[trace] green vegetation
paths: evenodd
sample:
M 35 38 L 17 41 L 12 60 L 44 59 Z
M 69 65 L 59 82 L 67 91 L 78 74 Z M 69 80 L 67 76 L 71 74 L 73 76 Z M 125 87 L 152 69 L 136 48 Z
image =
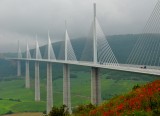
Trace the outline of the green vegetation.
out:
M 76 115 L 77 114 L 78 115 L 88 113 L 92 110 L 96 109 L 96 106 L 90 103 L 91 104 L 83 105 L 79 105 L 73 109 L 73 114 Z
M 46 78 L 42 76 L 40 85 L 41 87 L 41 101 L 39 102 L 35 102 L 34 99 L 34 81 L 32 78 L 31 83 L 31 89 L 25 89 L 25 85 L 24 80 L 23 78 L 14 80 L 1 80 L 0 83 L 0 114 L 4 114 L 11 111 L 12 112 L 16 113 L 17 112 L 44 112 L 46 109 Z M 102 85 L 101 89 L 102 93 L 102 99 L 104 100 L 108 100 L 113 97 L 127 92 L 131 90 L 134 85 L 141 85 L 148 82 L 149 81 L 153 80 L 152 76 L 148 75 L 139 75 L 139 80 L 132 80 L 133 76 L 135 79 L 137 75 L 130 73 L 130 77 L 128 72 L 127 74 L 125 72 L 121 73 L 116 72 L 108 70 L 104 71 L 105 70 L 102 70 L 100 75 L 101 77 L 101 81 Z M 73 66 L 71 69 L 72 74 L 71 75 L 71 86 L 71 94 L 72 105 L 73 107 L 78 105 L 89 104 L 90 102 L 90 70 L 86 69 L 84 69 L 85 71 L 72 71 Z M 62 87 L 63 80 L 64 79 L 53 76 L 53 78 L 57 78 L 53 80 L 53 88 L 54 106 L 58 106 L 57 107 L 62 105 L 63 98 Z M 140 78 L 142 77 L 146 77 L 146 80 L 141 80 Z M 125 78 L 118 78 L 119 73 L 119 77 L 123 77 Z M 128 81 L 126 78 L 126 75 L 128 77 Z M 62 77 L 62 72 L 61 75 L 58 75 Z M 114 77 L 115 75 L 117 79 Z M 110 77 L 109 79 L 106 77 Z M 81 67 L 82 69 L 83 70 L 83 67 Z
M 45 116 L 69 116 L 69 112 L 67 106 L 65 105 L 60 106 L 62 107 L 53 107 L 49 114 Z

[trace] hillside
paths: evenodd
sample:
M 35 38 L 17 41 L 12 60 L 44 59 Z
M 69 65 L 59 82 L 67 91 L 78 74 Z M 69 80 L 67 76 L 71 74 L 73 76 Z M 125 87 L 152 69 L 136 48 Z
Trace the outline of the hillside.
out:
M 89 113 L 85 113 L 85 109 L 84 111 L 80 110 L 79 115 L 83 114 L 83 116 L 121 116 L 129 115 L 140 116 L 152 116 L 150 115 L 156 116 L 160 115 L 160 80 L 158 80 L 151 83 L 149 83 L 140 87 L 138 85 L 133 87 L 133 90 L 127 94 L 126 94 L 112 98 L 109 102 L 105 102 L 96 108 L 92 108 L 94 109 L 90 111 L 87 112 Z

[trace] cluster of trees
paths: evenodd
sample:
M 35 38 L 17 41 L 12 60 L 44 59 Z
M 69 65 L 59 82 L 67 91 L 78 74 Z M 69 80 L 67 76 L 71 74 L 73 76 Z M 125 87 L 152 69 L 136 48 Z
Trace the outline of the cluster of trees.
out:
M 70 114 L 66 105 L 62 105 L 61 107 L 53 107 L 49 114 L 47 115 L 43 115 L 46 116 L 70 116 Z M 87 112 L 91 112 L 90 111 L 95 109 L 96 107 L 96 106 L 90 103 L 91 104 L 84 105 L 80 105 L 74 108 L 73 110 L 73 114 L 76 115 L 81 115 Z
M 61 107 L 53 107 L 49 114 L 47 115 L 43 115 L 46 116 L 69 116 L 70 115 L 68 109 L 66 105 L 62 105 Z

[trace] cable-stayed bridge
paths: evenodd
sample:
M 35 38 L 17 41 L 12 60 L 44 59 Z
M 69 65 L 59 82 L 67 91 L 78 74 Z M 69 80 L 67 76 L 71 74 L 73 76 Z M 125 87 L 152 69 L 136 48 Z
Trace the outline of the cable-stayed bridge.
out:
M 67 105 L 71 114 L 71 106 L 70 83 L 70 70 L 69 65 L 79 65 L 84 66 L 91 67 L 91 103 L 98 105 L 101 101 L 101 86 L 99 72 L 100 68 L 104 68 L 108 69 L 124 71 L 140 73 L 156 75 L 160 75 L 159 65 L 160 61 L 160 25 L 159 21 L 160 17 L 159 12 L 160 2 L 158 2 L 149 19 L 144 29 L 144 30 L 132 51 L 130 54 L 126 64 L 120 64 L 116 58 L 100 26 L 96 17 L 96 5 L 94 2 L 94 17 L 89 36 L 86 43 L 84 50 L 82 53 L 80 60 L 77 60 L 77 57 L 71 43 L 67 29 L 65 33 L 65 41 L 61 42 L 62 43 L 60 51 L 58 56 L 55 55 L 53 47 L 50 38 L 48 31 L 48 43 L 46 48 L 44 57 L 42 57 L 36 35 L 36 45 L 34 54 L 31 56 L 29 47 L 27 42 L 27 45 L 25 54 L 26 54 L 25 58 L 22 58 L 21 50 L 18 42 L 18 53 L 17 58 L 8 58 L 8 59 L 17 61 L 17 75 L 20 76 L 21 74 L 21 61 L 26 61 L 26 79 L 25 77 L 26 84 L 26 88 L 30 88 L 29 64 L 30 60 L 35 62 L 35 101 L 40 101 L 40 86 L 39 63 L 42 62 L 47 62 L 47 112 L 48 114 L 53 105 L 52 80 L 52 63 L 59 63 L 63 64 L 63 104 Z

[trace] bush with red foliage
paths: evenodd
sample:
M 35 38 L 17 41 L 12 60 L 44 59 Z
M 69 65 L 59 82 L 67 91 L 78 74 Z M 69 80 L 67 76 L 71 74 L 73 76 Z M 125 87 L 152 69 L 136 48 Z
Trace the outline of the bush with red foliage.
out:
M 160 80 L 157 80 L 153 82 L 148 84 L 141 87 L 139 87 L 135 89 L 129 93 L 125 95 L 121 96 L 119 96 L 110 100 L 109 103 L 104 103 L 100 106 L 93 110 L 92 109 L 89 113 L 82 115 L 85 116 L 115 116 L 115 115 L 117 116 L 133 114 L 135 115 L 137 112 L 137 115 L 143 112 L 144 113 L 155 114 L 160 115 Z

